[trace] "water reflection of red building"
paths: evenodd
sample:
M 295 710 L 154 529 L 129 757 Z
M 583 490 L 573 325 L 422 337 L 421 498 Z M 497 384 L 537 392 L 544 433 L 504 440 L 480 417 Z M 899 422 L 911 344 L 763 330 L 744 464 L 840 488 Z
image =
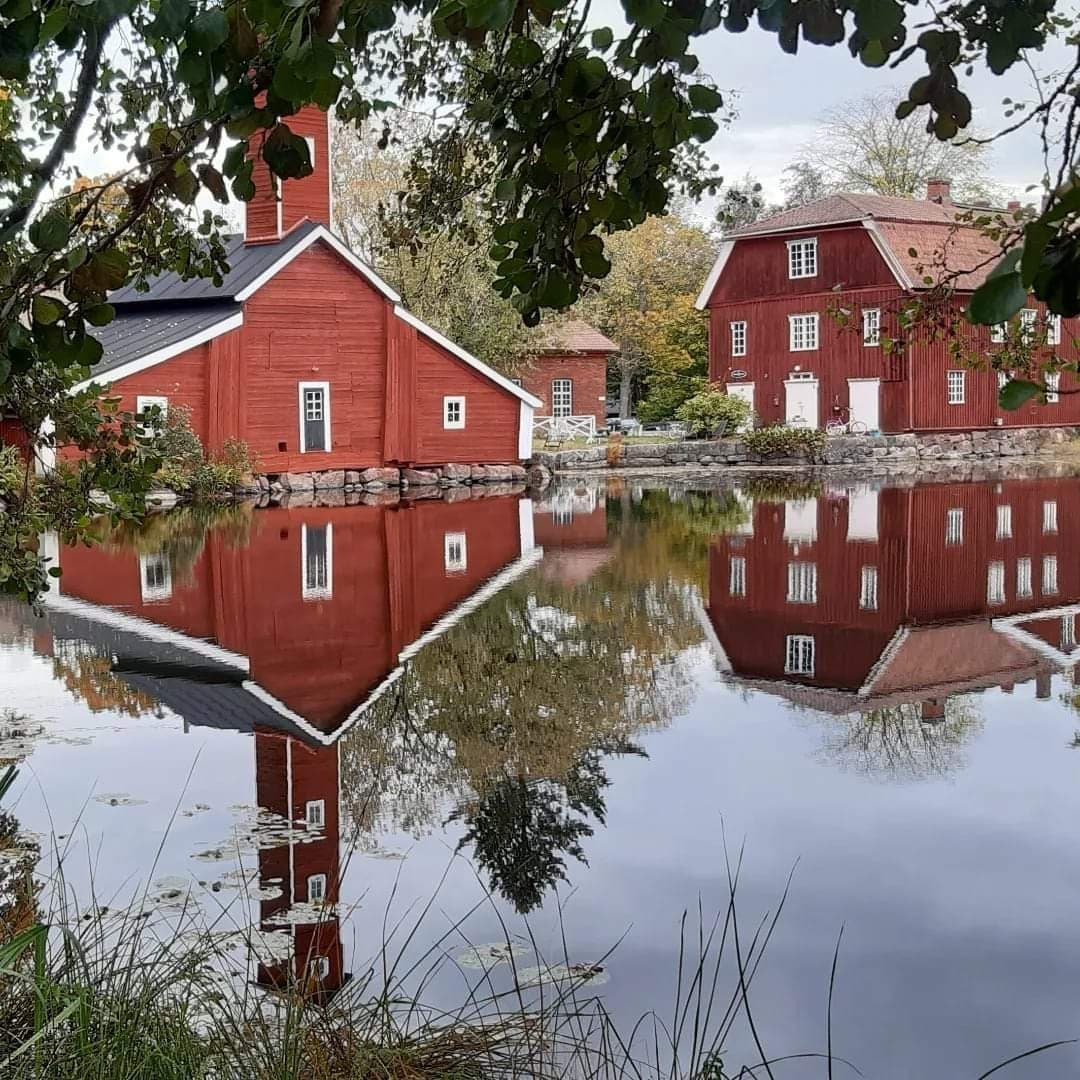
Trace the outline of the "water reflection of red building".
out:
M 949 694 L 991 686 L 1005 687 L 1035 678 L 1038 696 L 1048 696 L 1050 673 L 1072 667 L 1080 596 L 1080 564 L 1072 557 L 1080 539 L 1080 486 L 1071 480 L 1039 479 L 988 485 L 941 484 L 879 490 L 860 485 L 800 500 L 756 503 L 739 534 L 717 538 L 711 546 L 707 626 L 722 666 L 731 677 L 815 708 L 844 712 L 919 701 L 926 719 L 939 718 Z
M 259 882 L 274 886 L 260 903 L 261 928 L 290 933 L 289 961 L 259 964 L 258 982 L 271 988 L 293 983 L 326 1000 L 347 981 L 338 913 L 341 841 L 338 768 L 340 737 L 396 679 L 411 655 L 539 560 L 530 500 L 490 497 L 459 502 L 429 500 L 395 508 L 369 507 L 281 509 L 252 515 L 249 535 L 239 541 L 225 529 L 209 529 L 185 567 L 166 542 L 150 553 L 127 546 L 64 549 L 62 592 L 48 601 L 49 621 L 55 635 L 101 643 L 125 680 L 183 716 L 185 723 L 248 730 L 254 734 L 257 804 L 286 822 L 291 835 L 283 845 L 259 850 Z

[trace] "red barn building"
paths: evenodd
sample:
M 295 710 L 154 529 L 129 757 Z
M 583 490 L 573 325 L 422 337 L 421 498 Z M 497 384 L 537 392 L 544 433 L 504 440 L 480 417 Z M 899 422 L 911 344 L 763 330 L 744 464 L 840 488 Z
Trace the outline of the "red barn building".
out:
M 1062 392 L 1080 388 L 1073 373 L 1061 373 L 1057 391 L 1012 412 L 998 407 L 998 373 L 965 367 L 949 354 L 946 340 L 932 340 L 930 331 L 913 331 L 902 351 L 886 353 L 882 339 L 900 337 L 896 314 L 902 303 L 926 291 L 925 277 L 963 271 L 954 281 L 958 311 L 994 263 L 994 246 L 973 227 L 957 223 L 958 214 L 968 209 L 951 203 L 947 181 L 931 181 L 926 201 L 861 194 L 838 194 L 770 217 L 727 234 L 697 303 L 710 314 L 710 380 L 749 400 L 761 424 L 784 423 L 823 428 L 832 417 L 861 421 L 872 432 L 956 431 L 1005 426 L 1075 425 L 1080 422 L 1080 394 Z M 1034 301 L 1017 318 L 1047 331 L 1048 346 L 1072 363 L 1080 357 L 1074 338 L 1078 321 L 1048 316 L 1043 305 Z M 990 357 L 1003 336 L 987 327 L 969 327 L 971 349 Z M 837 308 L 851 313 L 851 324 L 845 327 L 829 313 Z
M 1076 633 L 1080 602 L 1080 567 L 1071 555 L 1080 541 L 1080 491 L 1072 480 L 1039 479 L 1006 482 L 1000 485 L 932 484 L 909 489 L 856 487 L 815 498 L 756 504 L 740 534 L 715 539 L 711 547 L 706 625 L 723 668 L 731 679 L 813 708 L 837 713 L 862 712 L 899 703 L 921 703 L 926 719 L 940 717 L 944 700 L 955 693 L 1037 679 L 1039 696 L 1048 696 L 1051 672 L 1071 669 L 1077 659 Z
M 397 293 L 332 233 L 329 129 L 326 114 L 309 106 L 289 121 L 308 141 L 315 171 L 305 178 L 282 182 L 279 197 L 264 164 L 257 160 L 255 198 L 247 205 L 245 234 L 227 237 L 228 272 L 218 285 L 207 279 L 184 280 L 171 273 L 110 295 L 118 317 L 97 333 L 106 350 L 90 381 L 109 386 L 125 410 L 186 405 L 196 434 L 213 451 L 230 438 L 245 440 L 265 473 L 320 471 L 388 465 L 516 463 L 531 456 L 532 420 L 538 399 L 445 338 L 404 309 Z
M 618 351 L 618 346 L 599 331 L 582 321 L 570 321 L 551 327 L 522 377 L 524 388 L 539 400 L 537 421 L 541 432 L 559 421 L 568 433 L 592 433 L 606 426 L 607 366 L 610 356 Z

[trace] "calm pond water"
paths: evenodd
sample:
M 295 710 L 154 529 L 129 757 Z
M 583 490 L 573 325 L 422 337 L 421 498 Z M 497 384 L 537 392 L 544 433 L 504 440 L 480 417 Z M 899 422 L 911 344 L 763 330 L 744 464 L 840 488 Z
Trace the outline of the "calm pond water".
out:
M 606 957 L 594 987 L 619 1019 L 670 1008 L 682 912 L 723 910 L 728 894 L 726 863 L 745 845 L 736 903 L 744 936 L 777 904 L 794 866 L 790 895 L 751 990 L 757 1024 L 770 1055 L 822 1049 L 830 961 L 843 926 L 834 1008 L 835 1047 L 872 1077 L 972 1077 L 1026 1048 L 1080 1034 L 1080 695 L 1073 683 L 1080 590 L 1080 480 L 1056 479 L 884 488 L 765 478 L 716 493 L 615 486 L 564 488 L 537 499 L 509 496 L 378 506 L 174 511 L 92 547 L 62 551 L 63 585 L 40 618 L 11 604 L 0 610 L 0 758 L 22 761 L 12 808 L 24 828 L 59 839 L 72 892 L 121 909 L 146 886 L 152 898 L 184 897 L 269 934 L 256 979 L 270 985 L 291 965 L 312 965 L 327 994 L 367 967 L 390 923 L 435 897 L 412 947 L 447 951 L 531 932 L 546 957 L 590 965 Z M 1019 1063 L 1001 1076 L 1077 1076 L 1080 1056 L 1071 1046 Z M 428 990 L 449 1003 L 466 983 L 450 964 Z M 729 1062 L 751 1056 L 745 1032 L 735 1032 Z M 803 1064 L 780 1075 L 822 1076 L 822 1064 Z

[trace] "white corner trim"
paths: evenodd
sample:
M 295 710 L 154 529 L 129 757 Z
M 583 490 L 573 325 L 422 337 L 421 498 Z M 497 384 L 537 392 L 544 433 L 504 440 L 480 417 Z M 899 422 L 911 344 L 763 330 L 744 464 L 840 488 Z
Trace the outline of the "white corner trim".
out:
M 530 394 L 521 387 L 442 335 L 398 303 L 395 303 L 394 314 L 422 334 L 483 375 L 533 408 L 541 407 L 542 401 Z
M 534 504 L 530 498 L 521 498 L 518 503 L 519 515 L 519 550 L 522 555 L 529 553 L 535 548 L 534 528 Z
M 74 385 L 69 393 L 75 393 L 95 384 L 105 386 L 162 363 L 182 353 L 239 328 L 243 325 L 243 312 L 238 312 L 198 332 L 190 337 L 169 345 Z
M 699 599 L 694 598 L 692 608 L 693 612 L 703 632 L 706 642 L 713 653 L 718 671 L 723 674 L 731 674 L 733 669 L 729 658 L 718 636 L 714 625 L 704 605 Z
M 1080 614 L 1080 604 L 1073 604 L 991 619 L 991 626 L 993 630 L 1004 634 L 1019 644 L 1025 646 L 1064 668 L 1075 664 L 1077 658 L 1060 650 L 1029 631 L 1023 629 L 1020 624 L 1040 619 L 1055 618 Z
M 914 286 L 905 269 L 879 230 L 875 220 L 867 218 L 862 223 L 892 274 L 900 287 L 906 289 L 912 289 Z
M 726 240 L 721 243 L 718 255 L 700 292 L 694 306 L 701 311 L 705 309 L 736 243 L 736 240 Z
M 517 450 L 519 460 L 524 461 L 529 460 L 533 454 L 532 446 L 533 442 L 534 410 L 533 406 L 523 400 L 520 403 L 518 437 L 518 445 Z
M 362 275 L 381 293 L 393 303 L 400 303 L 401 297 L 375 271 L 357 256 L 331 232 L 324 225 L 318 225 L 281 255 L 272 265 L 242 290 L 236 294 L 234 299 L 239 302 L 246 301 L 292 261 L 317 242 L 321 241 L 327 244 L 334 252 Z

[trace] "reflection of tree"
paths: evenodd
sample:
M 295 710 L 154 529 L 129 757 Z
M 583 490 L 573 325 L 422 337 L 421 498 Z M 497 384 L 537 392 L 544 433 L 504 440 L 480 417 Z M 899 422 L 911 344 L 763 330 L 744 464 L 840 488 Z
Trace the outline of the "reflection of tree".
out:
M 971 697 L 951 697 L 945 702 L 944 717 L 933 721 L 922 720 L 921 703 L 907 703 L 826 720 L 830 723 L 826 743 L 826 753 L 845 767 L 864 774 L 902 779 L 920 779 L 947 775 L 962 767 L 964 748 L 981 731 L 982 719 Z
M 40 856 L 40 845 L 20 831 L 19 824 L 13 813 L 0 806 L 0 947 L 24 930 L 28 929 L 36 919 L 36 904 L 37 890 L 33 878 L 33 871 Z M 0 803 L 15 777 L 14 769 L 0 767 Z
M 62 681 L 70 693 L 89 707 L 92 712 L 115 711 L 131 717 L 137 717 L 147 714 L 162 715 L 160 706 L 155 698 L 136 689 L 113 671 L 112 657 L 89 643 L 76 640 L 59 640 L 54 643 L 53 668 L 54 677 Z

